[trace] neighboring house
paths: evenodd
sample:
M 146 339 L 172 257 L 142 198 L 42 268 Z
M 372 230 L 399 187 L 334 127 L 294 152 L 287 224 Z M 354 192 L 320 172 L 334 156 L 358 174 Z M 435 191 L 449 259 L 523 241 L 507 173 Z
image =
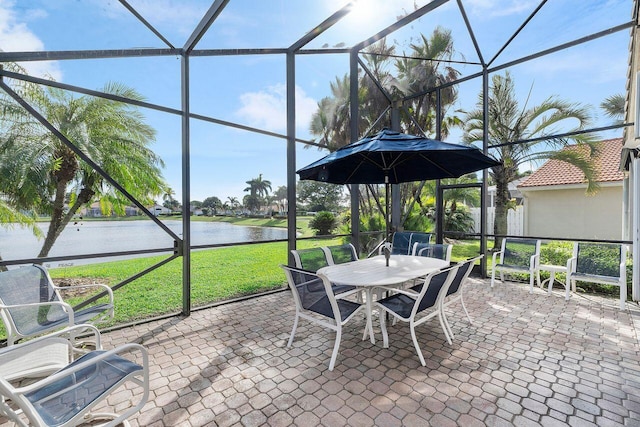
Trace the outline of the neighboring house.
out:
M 171 210 L 163 206 L 155 204 L 147 209 L 155 216 L 163 215 L 167 215 L 171 214 Z
M 586 239 L 618 240 L 622 239 L 623 204 L 623 185 L 624 173 L 620 171 L 620 160 L 623 143 L 622 138 L 602 141 L 599 154 L 595 159 L 598 172 L 597 178 L 600 188 L 596 193 L 591 195 L 586 193 L 587 184 L 583 174 L 578 168 L 558 160 L 550 160 L 522 182 L 518 187 L 525 199 L 525 234 L 538 237 Z M 584 150 L 587 156 L 587 148 L 574 145 L 564 149 L 569 150 Z
M 87 217 L 103 217 L 103 216 L 99 202 L 95 202 L 90 205 L 90 208 L 86 208 L 81 211 L 81 214 Z M 135 216 L 139 215 L 139 209 L 134 206 L 125 206 L 125 216 Z M 114 216 L 116 215 L 111 215 Z

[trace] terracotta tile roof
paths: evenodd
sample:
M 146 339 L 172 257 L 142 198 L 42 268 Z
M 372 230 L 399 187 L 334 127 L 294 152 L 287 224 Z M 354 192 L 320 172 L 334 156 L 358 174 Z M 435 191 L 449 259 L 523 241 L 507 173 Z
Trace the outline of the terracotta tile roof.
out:
M 578 168 L 565 162 L 551 159 L 545 163 L 521 183 L 518 187 L 530 187 L 560 185 L 575 184 L 580 184 L 586 182 L 584 175 Z M 596 167 L 598 170 L 598 182 L 609 182 L 622 181 L 625 175 L 619 170 L 621 154 L 623 143 L 622 138 L 607 140 L 601 141 L 600 152 L 596 159 Z M 576 145 L 565 147 L 564 150 L 583 150 L 587 156 L 587 148 Z

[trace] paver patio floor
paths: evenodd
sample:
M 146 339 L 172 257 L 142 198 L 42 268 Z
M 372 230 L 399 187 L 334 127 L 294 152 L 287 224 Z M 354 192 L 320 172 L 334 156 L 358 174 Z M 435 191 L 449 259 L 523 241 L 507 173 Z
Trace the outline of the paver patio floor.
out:
M 525 284 L 499 283 L 492 291 L 487 280 L 472 279 L 465 289 L 465 300 L 474 324 L 469 325 L 459 305 L 452 305 L 449 317 L 456 339 L 448 346 L 436 318 L 419 328 L 419 340 L 428 363 L 422 368 L 414 350 L 406 323 L 390 326 L 390 348 L 382 349 L 381 334 L 376 329 L 376 344 L 361 340 L 364 318 L 347 325 L 334 372 L 327 371 L 335 334 L 301 320 L 293 347 L 285 348 L 295 312 L 289 291 L 193 312 L 190 317 L 161 320 L 103 334 L 106 349 L 127 342 L 140 342 L 148 348 L 151 362 L 151 397 L 143 411 L 130 421 L 135 426 L 291 426 L 529 426 L 589 426 L 640 425 L 640 349 L 636 327 L 640 319 L 640 311 L 634 302 L 624 312 L 617 309 L 617 300 L 575 294 L 568 303 L 559 290 L 550 295 L 537 287 L 532 295 Z M 126 404 L 130 392 L 124 391 L 110 398 L 115 407 Z

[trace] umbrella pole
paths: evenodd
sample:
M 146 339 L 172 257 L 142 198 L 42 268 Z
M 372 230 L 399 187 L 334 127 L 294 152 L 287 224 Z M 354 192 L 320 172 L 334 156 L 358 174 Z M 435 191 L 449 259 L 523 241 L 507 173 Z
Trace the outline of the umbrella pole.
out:
M 390 193 L 390 187 L 388 175 L 385 178 L 385 199 L 386 205 L 385 220 L 385 225 L 386 229 L 385 234 L 385 239 L 387 243 L 391 243 L 390 240 L 390 197 L 389 191 Z M 390 251 L 391 250 L 385 250 L 386 264 L 387 268 L 389 265 Z

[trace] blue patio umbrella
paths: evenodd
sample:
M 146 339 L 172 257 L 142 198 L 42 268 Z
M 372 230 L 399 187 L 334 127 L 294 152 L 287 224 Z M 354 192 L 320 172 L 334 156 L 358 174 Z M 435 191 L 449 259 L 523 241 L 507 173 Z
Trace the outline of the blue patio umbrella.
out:
M 385 184 L 388 196 L 390 184 L 448 178 L 456 178 L 466 174 L 502 164 L 473 146 L 449 143 L 427 138 L 385 129 L 378 133 L 344 146 L 321 159 L 297 171 L 301 180 L 312 180 L 337 184 Z M 389 197 L 386 198 L 386 238 L 389 238 Z

